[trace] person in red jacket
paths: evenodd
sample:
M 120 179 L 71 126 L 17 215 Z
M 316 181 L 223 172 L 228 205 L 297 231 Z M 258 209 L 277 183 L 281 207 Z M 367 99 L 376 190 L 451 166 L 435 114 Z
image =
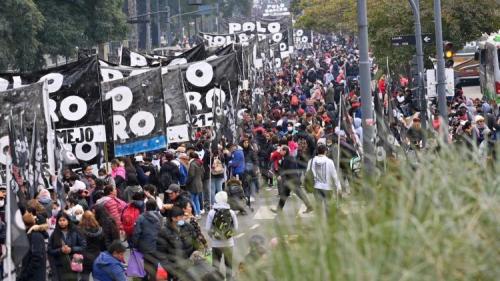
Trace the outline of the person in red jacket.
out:
M 100 198 L 96 203 L 96 205 L 103 205 L 106 210 L 110 216 L 116 223 L 119 229 L 123 230 L 121 219 L 121 215 L 123 210 L 128 204 L 118 198 L 117 197 L 117 191 L 115 187 L 111 186 L 106 186 L 104 189 L 104 197 Z

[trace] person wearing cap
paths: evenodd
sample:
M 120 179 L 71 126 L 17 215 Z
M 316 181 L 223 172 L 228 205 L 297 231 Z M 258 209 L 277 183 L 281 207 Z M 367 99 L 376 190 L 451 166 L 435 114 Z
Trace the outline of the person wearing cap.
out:
M 407 142 L 410 147 L 415 150 L 419 150 L 420 149 L 425 137 L 425 133 L 421 127 L 420 117 L 419 116 L 415 116 L 412 121 L 412 124 L 410 128 L 407 132 Z
M 170 212 L 174 206 L 181 206 L 183 202 L 183 201 L 187 201 L 191 202 L 190 194 L 186 191 L 182 190 L 178 184 L 171 184 L 167 190 L 166 189 L 162 208 L 160 210 L 163 215 L 167 217 L 169 216 Z
M 484 117 L 480 115 L 476 115 L 474 119 L 475 126 L 473 127 L 473 131 L 476 136 L 477 145 L 479 146 L 485 139 L 485 132 L 489 132 L 490 131 L 488 127 L 486 126 Z
M 189 258 L 194 251 L 198 249 L 196 243 L 197 235 L 193 226 L 185 221 L 184 212 L 180 207 L 175 206 L 170 210 L 167 224 L 160 229 L 157 238 L 155 256 L 163 268 L 167 270 L 169 277 L 174 280 L 188 280 L 183 278 L 189 266 Z

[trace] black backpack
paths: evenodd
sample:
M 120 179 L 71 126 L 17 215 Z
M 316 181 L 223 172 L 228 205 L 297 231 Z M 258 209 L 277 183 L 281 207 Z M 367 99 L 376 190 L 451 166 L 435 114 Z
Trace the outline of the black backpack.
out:
M 234 223 L 231 214 L 230 209 L 215 209 L 214 217 L 212 222 L 212 226 L 209 232 L 210 237 L 217 240 L 226 240 L 234 236 Z

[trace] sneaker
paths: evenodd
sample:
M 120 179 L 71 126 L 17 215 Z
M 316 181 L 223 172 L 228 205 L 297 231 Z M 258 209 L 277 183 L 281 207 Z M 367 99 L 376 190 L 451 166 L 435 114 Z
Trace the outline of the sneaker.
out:
M 255 202 L 255 198 L 252 196 L 250 196 L 250 202 Z
M 278 213 L 280 211 L 278 209 L 274 208 L 270 208 L 270 211 L 274 213 Z
M 204 209 L 200 211 L 200 215 L 204 215 L 205 214 L 205 210 Z

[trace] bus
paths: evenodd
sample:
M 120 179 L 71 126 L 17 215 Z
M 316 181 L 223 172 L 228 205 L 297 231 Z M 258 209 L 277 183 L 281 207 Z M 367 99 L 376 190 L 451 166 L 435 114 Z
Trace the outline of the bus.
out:
M 484 38 L 486 39 L 478 42 L 478 51 L 476 54 L 476 58 L 478 58 L 480 63 L 479 65 L 480 73 L 480 83 L 481 91 L 488 100 L 495 99 L 500 104 L 500 30 L 498 33 L 494 33 Z

